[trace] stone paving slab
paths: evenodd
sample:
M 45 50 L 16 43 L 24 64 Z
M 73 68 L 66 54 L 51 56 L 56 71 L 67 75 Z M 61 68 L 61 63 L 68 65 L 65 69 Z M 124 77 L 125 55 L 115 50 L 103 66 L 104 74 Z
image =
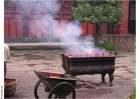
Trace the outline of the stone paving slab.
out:
M 34 99 L 34 97 L 33 90 L 35 85 L 38 80 L 38 77 L 34 74 L 34 70 L 42 71 L 47 72 L 52 72 L 59 73 L 63 74 L 64 72 L 63 68 L 61 66 L 62 63 L 60 53 L 64 52 L 64 50 L 26 50 L 24 51 L 11 51 L 11 57 L 7 65 L 8 72 L 7 73 L 7 78 L 17 78 L 18 82 L 16 91 L 14 95 L 9 98 L 12 99 Z M 77 99 L 125 99 L 125 96 L 129 94 L 134 87 L 136 81 L 135 76 L 136 78 L 135 71 L 135 60 L 136 62 L 135 56 L 135 52 L 118 52 L 115 62 L 115 69 L 116 67 L 114 74 L 113 86 L 109 86 L 108 81 L 108 76 L 106 76 L 106 83 L 101 83 L 101 76 L 100 74 L 88 75 L 84 75 L 76 76 L 79 78 L 87 81 L 89 80 L 96 83 L 100 84 L 100 86 L 94 85 L 96 84 L 86 83 L 86 85 L 82 84 L 84 83 L 77 83 L 75 90 L 76 90 L 76 95 Z

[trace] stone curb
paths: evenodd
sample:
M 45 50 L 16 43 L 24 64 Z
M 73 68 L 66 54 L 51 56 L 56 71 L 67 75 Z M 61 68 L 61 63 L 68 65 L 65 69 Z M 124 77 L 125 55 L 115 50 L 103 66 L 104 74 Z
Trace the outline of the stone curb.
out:
M 76 45 L 74 46 L 81 44 L 82 44 L 82 42 L 76 43 L 73 42 L 69 43 L 64 43 L 66 42 L 62 43 L 52 42 L 54 43 L 5 43 L 9 45 L 11 51 L 12 50 L 61 50 L 65 48 L 63 47 L 71 46 Z M 92 43 L 86 42 L 87 44 L 91 44 Z
M 11 51 L 12 50 L 63 50 L 67 47 L 70 46 L 68 47 L 76 45 L 75 46 L 82 44 L 85 44 L 83 43 L 88 44 L 94 44 L 94 42 L 83 42 L 85 43 L 81 42 L 76 43 L 74 42 L 68 42 L 70 43 L 65 42 L 61 43 L 57 42 L 51 42 L 47 43 L 49 42 L 45 43 L 47 42 L 44 42 L 40 43 L 5 43 L 9 45 Z M 124 51 L 131 52 L 135 52 L 135 48 L 134 50 L 116 50 L 119 51 Z

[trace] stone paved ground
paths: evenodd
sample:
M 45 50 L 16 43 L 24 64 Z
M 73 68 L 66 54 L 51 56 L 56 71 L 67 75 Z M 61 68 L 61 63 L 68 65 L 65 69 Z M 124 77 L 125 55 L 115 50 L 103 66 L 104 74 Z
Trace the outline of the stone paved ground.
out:
M 65 51 L 61 50 L 28 50 L 24 51 L 11 51 L 11 56 L 10 60 L 7 65 L 8 72 L 7 73 L 7 78 L 17 78 L 18 80 L 17 88 L 15 94 L 9 98 L 13 99 L 17 98 L 18 99 L 34 99 L 34 97 L 33 90 L 35 85 L 38 80 L 37 76 L 34 74 L 34 70 L 50 72 L 61 73 L 63 74 L 64 72 L 63 68 L 61 66 L 61 58 L 60 53 Z M 116 68 L 114 74 L 115 77 L 113 81 L 113 86 L 109 86 L 108 83 L 108 76 L 106 76 L 106 83 L 104 84 L 101 83 L 101 76 L 98 74 L 92 75 L 88 75 L 76 76 L 84 80 L 90 80 L 99 84 L 100 84 L 100 86 L 94 85 L 96 84 L 86 83 L 86 85 L 82 84 L 84 83 L 78 83 L 76 86 L 76 97 L 80 99 L 82 98 L 84 99 L 88 98 L 93 99 L 125 99 L 125 96 L 134 88 L 136 80 L 135 77 L 135 64 L 136 66 L 135 52 L 118 52 L 115 62 L 115 66 Z

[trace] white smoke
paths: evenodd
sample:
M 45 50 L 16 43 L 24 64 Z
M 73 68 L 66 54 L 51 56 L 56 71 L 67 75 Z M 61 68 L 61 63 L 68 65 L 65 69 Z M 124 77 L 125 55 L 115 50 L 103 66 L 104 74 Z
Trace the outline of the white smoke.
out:
M 45 15 L 45 19 L 48 21 L 46 22 L 45 23 L 43 19 L 42 22 L 44 26 L 40 28 L 44 29 L 42 30 L 47 30 L 47 39 L 51 41 L 51 38 L 54 37 L 54 32 L 55 32 L 58 39 L 59 39 L 60 43 L 63 42 L 72 42 L 73 44 L 69 46 L 64 46 L 65 49 L 74 51 L 87 52 L 89 51 L 90 53 L 93 49 L 93 45 L 92 40 L 93 42 L 93 37 L 89 36 L 85 37 L 81 39 L 81 35 L 83 32 L 81 25 L 80 25 L 81 23 L 77 21 L 73 21 L 69 22 L 65 20 L 66 21 L 62 21 L 58 22 L 55 20 L 54 19 L 54 14 L 55 14 L 59 11 L 61 6 L 60 3 L 59 3 L 55 0 L 44 0 L 44 1 L 48 1 L 46 2 L 44 2 L 43 7 L 44 5 L 46 10 L 47 8 L 47 14 Z M 81 42 L 81 44 L 75 44 L 78 43 Z M 37 6 L 33 6 L 31 7 L 35 7 Z M 45 27 L 45 29 L 42 28 Z M 34 0 L 37 1 L 39 0 Z M 43 1 L 43 0 L 42 0 L 42 3 Z M 87 43 L 88 41 L 88 45 Z M 38 26 L 39 28 L 39 25 Z

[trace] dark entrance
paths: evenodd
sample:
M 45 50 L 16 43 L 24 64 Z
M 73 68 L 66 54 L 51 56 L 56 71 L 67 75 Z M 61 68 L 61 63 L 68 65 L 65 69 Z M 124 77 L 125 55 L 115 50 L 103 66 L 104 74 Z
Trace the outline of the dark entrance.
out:
M 128 25 L 128 32 L 131 34 L 135 34 L 136 26 L 136 22 L 135 24 L 136 20 L 136 15 L 135 17 L 136 13 L 136 8 L 135 4 L 136 6 L 135 2 L 136 4 L 135 0 L 130 0 L 129 3 L 129 12 Z

